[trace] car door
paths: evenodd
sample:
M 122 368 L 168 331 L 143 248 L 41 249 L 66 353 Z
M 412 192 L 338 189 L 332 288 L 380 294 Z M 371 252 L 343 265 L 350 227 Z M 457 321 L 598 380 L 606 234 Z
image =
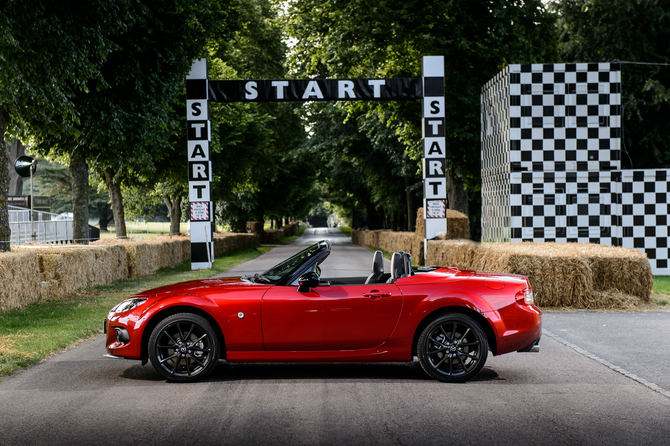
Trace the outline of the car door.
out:
M 383 284 L 332 286 L 325 285 L 312 288 L 310 292 L 299 292 L 295 286 L 275 286 L 267 291 L 262 300 L 262 325 L 264 348 L 268 351 L 310 351 L 362 349 L 375 347 L 383 343 L 393 332 L 401 311 L 403 301 L 402 294 L 396 284 Z

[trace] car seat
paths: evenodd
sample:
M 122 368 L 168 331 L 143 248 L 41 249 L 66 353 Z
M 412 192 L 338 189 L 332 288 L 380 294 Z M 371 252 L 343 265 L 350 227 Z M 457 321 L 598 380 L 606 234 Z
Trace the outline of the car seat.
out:
M 372 267 L 372 273 L 368 277 L 365 282 L 366 284 L 373 283 L 377 283 L 381 282 L 381 280 L 384 274 L 383 255 L 381 251 L 376 251 L 373 256 Z

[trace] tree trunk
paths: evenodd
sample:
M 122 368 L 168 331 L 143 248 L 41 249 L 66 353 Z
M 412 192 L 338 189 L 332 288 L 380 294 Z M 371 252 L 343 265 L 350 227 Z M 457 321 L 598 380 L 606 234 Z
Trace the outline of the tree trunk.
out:
M 16 138 L 12 138 L 10 147 L 9 172 L 10 178 L 9 195 L 23 195 L 23 186 L 24 178 L 17 173 L 13 167 L 15 162 L 18 157 L 25 155 L 25 146 Z
M 99 226 L 101 231 L 108 232 L 108 225 L 110 221 L 114 218 L 110 212 L 110 208 L 108 204 L 104 202 L 98 202 L 96 205 L 99 217 Z
M 468 201 L 467 192 L 465 191 L 464 184 L 460 177 L 459 177 L 448 170 L 446 176 L 447 182 L 447 186 L 448 208 L 454 210 L 461 212 L 468 216 Z
M 76 243 L 88 244 L 89 235 L 88 222 L 88 203 L 89 183 L 88 166 L 86 160 L 81 156 L 71 154 L 69 169 L 72 180 L 72 195 L 73 217 L 73 238 Z
M 123 200 L 121 192 L 121 180 L 114 180 L 114 173 L 109 169 L 104 169 L 103 173 L 105 182 L 109 193 L 112 205 L 112 209 L 114 217 L 116 238 L 124 238 L 127 236 L 125 220 L 125 215 L 123 205 Z
M 448 208 L 454 210 L 461 212 L 466 215 L 469 215 L 468 204 L 468 197 L 462 179 L 455 174 L 451 170 L 447 170 L 446 174 L 447 186 Z M 470 235 L 468 230 L 468 237 Z
M 411 232 L 415 231 L 415 226 L 417 210 L 414 198 L 414 194 L 410 189 L 409 178 L 404 178 L 406 196 L 407 216 L 407 230 Z
M 10 251 L 10 242 L 11 232 L 9 224 L 8 201 L 8 195 L 10 179 L 9 170 L 10 161 L 9 158 L 9 147 L 3 138 L 7 128 L 7 123 L 4 116 L 4 112 L 2 106 L 0 106 L 0 252 L 5 252 Z
M 165 194 L 163 198 L 164 202 L 168 208 L 170 221 L 170 235 L 178 234 L 180 231 L 180 223 L 182 215 L 181 209 L 181 205 L 182 197 L 178 195 L 172 200 L 168 194 Z

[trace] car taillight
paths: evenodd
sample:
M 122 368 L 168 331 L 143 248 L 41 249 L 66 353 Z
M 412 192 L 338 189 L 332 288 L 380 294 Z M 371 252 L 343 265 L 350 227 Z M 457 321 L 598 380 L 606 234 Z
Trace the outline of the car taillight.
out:
M 527 287 L 520 291 L 516 294 L 516 301 L 520 304 L 528 305 L 532 305 L 534 303 L 533 296 L 533 292 L 531 288 Z

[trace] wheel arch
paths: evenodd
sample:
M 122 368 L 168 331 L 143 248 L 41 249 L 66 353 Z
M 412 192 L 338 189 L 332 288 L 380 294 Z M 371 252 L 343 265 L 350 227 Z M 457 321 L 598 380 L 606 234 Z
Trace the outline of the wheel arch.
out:
M 411 351 L 412 357 L 416 356 L 417 345 L 420 336 L 425 327 L 436 318 L 448 313 L 459 313 L 470 317 L 476 321 L 481 327 L 487 337 L 489 348 L 493 353 L 495 355 L 497 351 L 497 346 L 495 334 L 493 328 L 487 319 L 477 311 L 465 307 L 457 306 L 449 306 L 439 308 L 426 315 L 421 321 L 414 332 Z
M 153 315 L 147 323 L 142 334 L 141 347 L 141 360 L 143 365 L 147 363 L 149 359 L 148 354 L 148 342 L 152 332 L 159 323 L 165 318 L 178 313 L 190 313 L 198 315 L 206 319 L 212 326 L 216 332 L 220 342 L 220 359 L 226 359 L 226 354 L 225 339 L 222 331 L 215 318 L 205 311 L 200 308 L 188 305 L 176 305 L 165 308 Z

